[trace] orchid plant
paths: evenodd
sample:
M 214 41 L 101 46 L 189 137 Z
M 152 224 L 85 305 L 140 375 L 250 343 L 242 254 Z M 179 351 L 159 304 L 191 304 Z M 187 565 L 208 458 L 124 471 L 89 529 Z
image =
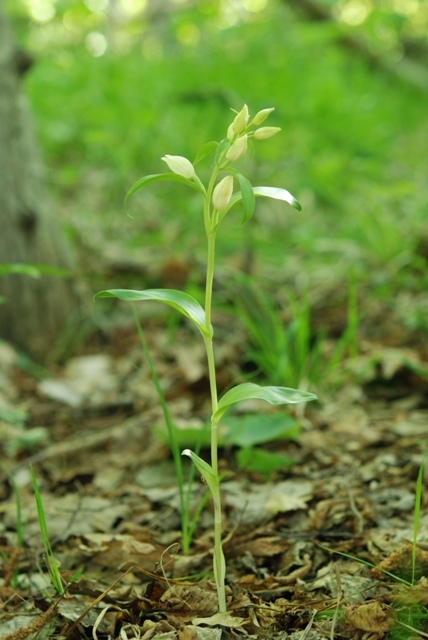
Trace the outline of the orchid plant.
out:
M 152 183 L 163 181 L 172 181 L 180 183 L 198 192 L 203 201 L 203 217 L 207 242 L 205 301 L 204 307 L 194 298 L 185 292 L 169 289 L 130 290 L 116 289 L 102 291 L 96 294 L 95 298 L 115 297 L 126 301 L 159 301 L 176 309 L 196 326 L 204 342 L 206 352 L 211 396 L 211 457 L 209 463 L 187 448 L 181 453 L 190 458 L 209 487 L 214 507 L 214 542 L 213 565 L 218 598 L 219 613 L 226 612 L 225 574 L 226 568 L 222 545 L 222 517 L 219 473 L 218 468 L 218 431 L 219 423 L 225 412 L 236 403 L 250 399 L 262 399 L 273 405 L 304 403 L 317 399 L 314 394 L 289 388 L 273 386 L 262 386 L 252 383 L 238 384 L 218 398 L 213 342 L 213 328 L 211 323 L 212 301 L 216 239 L 220 223 L 228 212 L 238 203 L 242 203 L 244 224 L 253 216 L 256 197 L 265 197 L 283 201 L 300 211 L 301 205 L 286 189 L 262 186 L 254 186 L 235 168 L 234 163 L 243 157 L 247 150 L 249 139 L 262 140 L 272 137 L 280 131 L 279 127 L 260 126 L 274 109 L 270 108 L 261 110 L 250 120 L 248 108 L 246 104 L 234 117 L 228 129 L 226 138 L 219 142 L 209 142 L 201 148 L 193 163 L 183 156 L 165 155 L 162 159 L 167 165 L 171 172 L 145 176 L 136 182 L 126 195 L 125 204 L 136 191 Z M 205 185 L 195 170 L 199 162 L 213 155 L 211 176 Z M 236 182 L 240 190 L 234 191 Z

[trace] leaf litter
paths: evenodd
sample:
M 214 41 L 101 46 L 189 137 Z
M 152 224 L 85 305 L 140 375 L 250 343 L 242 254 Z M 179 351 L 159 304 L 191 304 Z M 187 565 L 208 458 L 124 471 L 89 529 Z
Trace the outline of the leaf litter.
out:
M 271 448 L 292 457 L 296 463 L 265 478 L 259 472 L 240 469 L 235 458 L 236 444 L 225 442 L 220 463 L 224 471 L 223 502 L 227 523 L 223 536 L 228 566 L 228 614 L 218 614 L 211 565 L 213 515 L 209 503 L 199 518 L 189 556 L 181 554 L 177 487 L 168 445 L 158 435 L 163 421 L 147 368 L 134 341 L 123 330 L 125 350 L 82 354 L 54 369 L 41 381 L 20 369 L 13 347 L 0 345 L 0 428 L 3 465 L 13 477 L 19 493 L 24 544 L 18 547 L 16 497 L 7 476 L 2 471 L 0 487 L 0 638 L 10 640 L 41 637 L 63 638 L 217 640 L 239 637 L 320 640 L 336 638 L 373 640 L 387 638 L 399 626 L 402 607 L 427 607 L 428 536 L 427 499 L 422 492 L 414 585 L 410 585 L 416 480 L 426 443 L 428 409 L 426 385 L 421 383 L 426 366 L 416 350 L 365 343 L 363 353 L 348 364 L 356 379 L 306 410 L 300 434 L 292 440 L 276 440 Z M 209 392 L 201 351 L 191 347 L 187 329 L 177 326 L 175 339 L 169 347 L 154 323 L 147 336 L 155 347 L 160 376 L 175 423 L 196 428 L 204 424 Z M 39 480 L 51 542 L 64 579 L 69 584 L 64 598 L 53 594 L 44 560 L 28 466 L 31 460 Z M 237 344 L 230 338 L 230 350 L 223 349 L 224 390 L 236 375 Z M 192 503 L 196 504 L 206 490 L 197 476 L 192 484 Z M 41 426 L 40 440 L 26 440 L 24 434 Z M 426 621 L 419 629 L 427 632 Z

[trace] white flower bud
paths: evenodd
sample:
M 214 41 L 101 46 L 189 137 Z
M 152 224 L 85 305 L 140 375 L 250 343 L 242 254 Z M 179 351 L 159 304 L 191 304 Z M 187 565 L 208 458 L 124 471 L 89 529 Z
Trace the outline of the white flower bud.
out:
M 217 184 L 213 192 L 212 200 L 214 208 L 220 211 L 224 209 L 228 204 L 232 195 L 233 189 L 233 178 L 231 175 L 227 175 Z
M 226 159 L 232 162 L 236 161 L 244 155 L 247 149 L 247 143 L 248 137 L 246 133 L 245 135 L 238 138 L 234 141 L 228 150 L 226 154 Z
M 228 128 L 227 133 L 227 139 L 230 141 L 232 141 L 236 134 L 235 133 L 233 127 L 233 123 L 231 123 Z
M 260 128 L 255 130 L 254 133 L 254 138 L 260 140 L 269 138 L 273 136 L 280 131 L 281 131 L 281 128 L 277 127 L 262 127 Z
M 176 156 L 166 155 L 161 158 L 168 166 L 171 170 L 173 172 L 187 179 L 191 179 L 195 177 L 195 171 L 193 166 L 191 162 L 186 158 L 182 156 Z
M 248 122 L 249 116 L 248 108 L 246 103 L 241 110 L 236 116 L 232 124 L 232 127 L 235 134 L 240 134 L 246 127 Z
M 270 114 L 275 109 L 273 108 L 267 108 L 258 112 L 251 122 L 252 125 L 257 126 L 261 124 Z

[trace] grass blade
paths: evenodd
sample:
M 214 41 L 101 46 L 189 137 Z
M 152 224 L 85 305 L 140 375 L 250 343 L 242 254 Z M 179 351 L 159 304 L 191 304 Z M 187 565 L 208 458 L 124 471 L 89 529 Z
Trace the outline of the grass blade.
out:
M 42 541 L 46 557 L 46 562 L 51 581 L 54 587 L 59 595 L 64 595 L 64 590 L 61 577 L 55 557 L 50 543 L 41 495 L 39 490 L 37 480 L 32 466 L 30 463 L 30 470 L 37 508 L 38 518 Z

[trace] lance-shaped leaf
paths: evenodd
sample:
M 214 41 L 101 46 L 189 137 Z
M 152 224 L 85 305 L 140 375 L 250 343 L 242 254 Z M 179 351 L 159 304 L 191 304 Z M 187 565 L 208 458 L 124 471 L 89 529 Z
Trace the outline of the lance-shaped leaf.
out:
M 224 155 L 226 151 L 229 147 L 231 142 L 227 139 L 223 139 L 218 145 L 215 157 L 215 163 L 219 166 L 221 161 L 224 161 Z
M 44 275 L 48 275 L 62 277 L 70 277 L 71 273 L 69 270 L 62 268 L 49 265 L 45 265 L 17 263 L 10 263 L 6 264 L 0 264 L 0 276 L 14 274 L 25 275 L 36 279 Z
M 137 191 L 148 184 L 155 182 L 166 181 L 177 182 L 188 186 L 200 193 L 204 194 L 204 190 L 202 185 L 196 181 L 188 179 L 178 174 L 171 172 L 167 172 L 165 173 L 148 175 L 141 178 L 130 188 L 125 197 L 125 209 L 127 210 L 128 199 Z
M 192 461 L 200 473 L 207 484 L 209 488 L 212 495 L 216 497 L 218 493 L 219 481 L 219 476 L 214 473 L 212 467 L 195 453 L 189 449 L 182 450 L 182 455 L 188 456 Z
M 172 307 L 194 322 L 204 337 L 212 337 L 212 327 L 207 328 L 205 312 L 201 305 L 191 296 L 183 292 L 171 289 L 155 289 L 143 290 L 113 289 L 99 292 L 95 294 L 94 299 L 115 297 L 121 300 L 130 302 L 143 301 L 158 301 L 166 304 Z
M 241 224 L 243 224 L 249 220 L 252 216 L 254 212 L 255 206 L 255 195 L 251 184 L 248 179 L 238 172 L 233 172 L 236 176 L 239 182 L 241 190 L 241 195 L 243 210 L 243 219 Z
M 256 197 L 266 197 L 286 202 L 296 209 L 300 211 L 302 208 L 300 204 L 294 196 L 290 192 L 285 189 L 276 187 L 270 187 L 260 186 L 258 187 L 254 187 L 253 190 Z
M 296 209 L 300 211 L 302 208 L 300 204 L 289 191 L 281 188 L 273 187 L 257 186 L 251 188 L 255 197 L 266 197 L 286 202 Z M 243 199 L 242 191 L 235 193 L 232 197 L 227 208 L 222 212 L 221 219 L 232 207 Z M 244 218 L 243 223 L 247 221 L 244 213 Z
M 211 153 L 215 149 L 219 146 L 219 143 L 215 141 L 212 141 L 205 144 L 201 148 L 198 152 L 194 161 L 193 160 L 193 165 L 195 165 L 199 163 L 200 162 Z
M 268 386 L 263 387 L 253 383 L 243 383 L 229 390 L 219 401 L 217 410 L 213 415 L 213 420 L 217 422 L 229 407 L 241 401 L 251 399 L 262 399 L 273 405 L 286 404 L 293 404 L 315 400 L 317 396 L 311 393 L 288 388 L 284 387 Z

